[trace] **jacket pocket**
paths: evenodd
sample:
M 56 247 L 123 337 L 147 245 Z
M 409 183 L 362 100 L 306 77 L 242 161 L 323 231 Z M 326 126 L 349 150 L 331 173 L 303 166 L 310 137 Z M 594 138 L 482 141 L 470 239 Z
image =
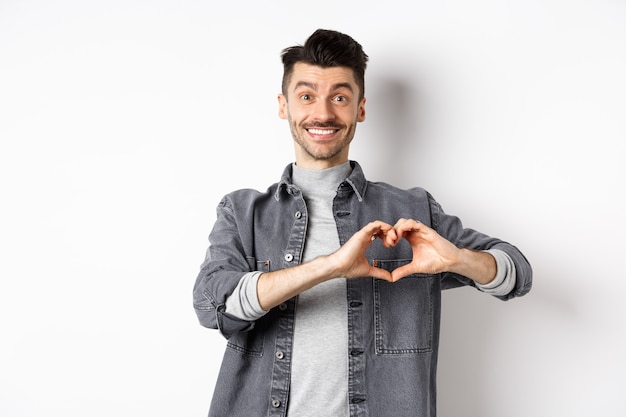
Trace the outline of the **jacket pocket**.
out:
M 433 346 L 434 305 L 434 282 L 435 276 L 423 274 L 412 274 L 394 283 L 377 279 L 373 279 L 374 291 L 375 338 L 376 354 L 418 354 L 432 352 Z M 376 260 L 373 265 L 391 271 L 402 265 L 407 264 L 411 260 Z
M 261 357 L 263 353 L 264 345 L 264 338 L 265 330 L 264 319 L 262 318 L 253 323 L 249 330 L 233 334 L 228 340 L 227 347 L 245 355 Z M 270 272 L 270 261 L 257 261 L 250 256 L 247 260 L 252 269 L 256 267 L 255 271 Z

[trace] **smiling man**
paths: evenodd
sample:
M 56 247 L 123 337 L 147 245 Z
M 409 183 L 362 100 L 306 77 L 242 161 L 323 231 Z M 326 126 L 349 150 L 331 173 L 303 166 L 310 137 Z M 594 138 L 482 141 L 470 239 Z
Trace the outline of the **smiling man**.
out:
M 292 135 L 295 142 L 296 164 L 302 168 L 313 169 L 323 169 L 335 166 L 347 161 L 350 142 L 354 136 L 357 122 L 365 120 L 365 100 L 350 68 L 342 67 L 324 68 L 309 64 L 296 62 L 285 84 L 283 94 L 279 95 L 279 114 L 281 118 L 288 119 Z
M 239 190 L 226 195 L 218 205 L 217 220 L 209 237 L 210 245 L 194 287 L 194 306 L 201 324 L 219 331 L 228 340 L 209 413 L 211 417 L 309 416 L 434 417 L 436 413 L 436 373 L 442 289 L 467 285 L 503 300 L 526 294 L 531 288 L 532 269 L 519 249 L 504 241 L 464 227 L 457 217 L 446 214 L 429 193 L 420 187 L 404 190 L 385 183 L 367 181 L 358 162 L 349 160 L 349 149 L 358 123 L 365 119 L 365 94 L 364 75 L 368 57 L 354 38 L 336 31 L 318 30 L 302 45 L 287 48 L 281 53 L 284 66 L 282 93 L 278 95 L 279 117 L 288 120 L 295 148 L 295 161 L 284 169 L 281 179 L 265 192 Z

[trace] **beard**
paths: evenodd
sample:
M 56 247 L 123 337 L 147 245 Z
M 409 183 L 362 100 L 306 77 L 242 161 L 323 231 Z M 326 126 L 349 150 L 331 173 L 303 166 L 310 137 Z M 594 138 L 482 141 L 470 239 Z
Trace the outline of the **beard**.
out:
M 347 126 L 333 123 L 315 123 L 304 126 L 300 126 L 289 117 L 289 124 L 292 136 L 294 140 L 308 155 L 317 160 L 330 160 L 347 150 L 354 136 L 356 128 L 356 124 L 352 124 Z M 340 138 L 336 138 L 330 143 L 322 142 L 318 143 L 306 137 L 306 128 L 332 128 L 344 133 Z

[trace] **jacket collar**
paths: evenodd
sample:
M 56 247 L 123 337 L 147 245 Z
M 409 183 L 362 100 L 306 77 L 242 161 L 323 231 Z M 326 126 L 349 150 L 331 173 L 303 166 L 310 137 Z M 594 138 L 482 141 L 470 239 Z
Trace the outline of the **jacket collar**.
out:
M 360 203 L 364 198 L 367 186 L 367 182 L 361 167 L 358 162 L 350 160 L 350 164 L 352 167 L 352 173 L 339 185 L 339 190 L 346 188 L 346 185 L 352 188 Z M 288 164 L 285 168 L 282 174 L 280 182 L 279 182 L 274 196 L 277 201 L 280 200 L 280 193 L 284 190 L 290 194 L 299 194 L 300 192 L 299 188 L 293 184 L 292 177 L 292 164 Z

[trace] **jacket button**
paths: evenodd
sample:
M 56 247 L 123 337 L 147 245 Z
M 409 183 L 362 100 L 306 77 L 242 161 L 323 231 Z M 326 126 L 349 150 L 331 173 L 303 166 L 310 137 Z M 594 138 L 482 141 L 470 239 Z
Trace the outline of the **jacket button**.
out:
M 288 307 L 286 303 L 282 303 L 278 306 L 281 311 L 283 311 L 287 310 Z
M 284 357 L 284 353 L 281 351 L 277 351 L 275 354 L 276 358 L 279 359 L 283 359 Z
M 276 408 L 280 407 L 280 403 L 281 404 L 279 400 L 272 400 L 271 404 L 273 408 Z
M 287 262 L 291 262 L 293 259 L 293 255 L 291 254 L 286 254 L 284 258 Z

